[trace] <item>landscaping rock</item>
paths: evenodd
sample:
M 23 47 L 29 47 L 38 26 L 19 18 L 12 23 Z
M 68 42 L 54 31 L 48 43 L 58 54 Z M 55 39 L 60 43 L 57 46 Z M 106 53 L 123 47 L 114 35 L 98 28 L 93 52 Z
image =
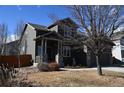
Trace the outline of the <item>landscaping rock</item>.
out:
M 40 71 L 50 71 L 50 69 L 48 65 L 48 63 L 42 62 L 40 63 L 38 63 L 37 67 L 39 70 Z

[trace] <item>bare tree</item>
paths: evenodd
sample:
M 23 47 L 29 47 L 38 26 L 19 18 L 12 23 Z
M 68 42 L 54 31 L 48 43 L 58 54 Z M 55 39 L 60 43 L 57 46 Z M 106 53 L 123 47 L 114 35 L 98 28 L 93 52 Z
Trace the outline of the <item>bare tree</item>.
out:
M 18 66 L 20 69 L 20 56 L 22 45 L 23 44 L 22 41 L 22 35 L 24 28 L 24 23 L 25 22 L 21 21 L 17 24 L 16 29 L 14 35 L 15 40 L 16 42 L 13 47 L 17 54 L 18 62 Z
M 17 23 L 16 28 L 14 33 L 15 39 L 16 40 L 20 39 L 24 28 L 24 21 L 21 21 Z
M 5 54 L 6 50 L 6 46 L 8 35 L 8 29 L 6 24 L 0 24 L 0 55 L 5 55 L 6 53 Z
M 119 6 L 100 6 L 96 5 L 98 6 L 71 6 L 70 9 L 72 15 L 76 21 L 78 25 L 82 31 L 83 33 L 84 31 L 86 35 L 87 36 L 79 41 L 83 43 L 82 44 L 86 45 L 95 56 L 96 60 L 98 74 L 101 75 L 102 75 L 102 71 L 99 59 L 102 54 L 108 49 L 109 45 L 112 46 L 113 44 L 111 40 L 111 37 L 114 31 L 118 29 L 123 23 L 123 17 L 121 17 L 120 13 L 121 7 Z
M 52 21 L 54 23 L 59 20 L 61 19 L 57 16 L 57 15 L 53 13 L 49 13 L 48 16 Z
M 97 69 L 99 75 L 102 75 L 102 71 L 101 66 L 99 59 L 102 55 L 103 53 L 107 52 L 108 49 L 111 49 L 114 44 L 113 43 L 111 40 L 111 36 L 113 35 L 114 31 L 118 29 L 122 24 L 123 26 L 124 21 L 124 17 L 120 15 L 121 13 L 121 9 L 124 7 L 116 6 L 98 6 L 100 5 L 94 6 L 83 6 L 79 5 L 81 6 L 68 6 L 68 7 L 70 10 L 72 16 L 75 20 L 78 25 L 79 29 L 85 34 L 81 35 L 84 37 L 79 37 L 81 36 L 76 34 L 78 33 L 75 33 L 75 37 L 71 37 L 72 41 L 74 41 L 79 42 L 81 46 L 79 47 L 83 48 L 85 44 L 89 50 L 94 54 L 96 59 Z M 53 21 L 54 22 L 58 22 L 61 26 L 65 25 L 63 23 L 58 21 L 60 19 L 54 14 L 50 14 L 49 16 Z M 69 24 L 70 26 L 72 25 L 70 24 Z

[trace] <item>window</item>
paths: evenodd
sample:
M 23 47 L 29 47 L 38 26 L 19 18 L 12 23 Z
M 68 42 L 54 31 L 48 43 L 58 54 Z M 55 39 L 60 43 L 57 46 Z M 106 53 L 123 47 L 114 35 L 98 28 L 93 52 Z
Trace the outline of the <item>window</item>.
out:
M 124 50 L 124 46 L 122 44 L 121 46 L 121 50 Z
M 122 62 L 124 62 L 124 58 L 122 58 Z
M 121 54 L 122 60 L 124 63 L 124 46 L 121 46 Z
M 122 37 L 120 41 L 120 44 L 124 46 L 124 37 Z
M 64 27 L 64 37 L 70 37 L 72 35 L 72 31 L 71 27 L 65 26 Z
M 123 59 L 124 57 L 124 50 L 121 50 L 121 53 Z
M 62 52 L 64 57 L 70 57 L 71 55 L 71 50 L 69 46 L 63 46 L 63 51 Z

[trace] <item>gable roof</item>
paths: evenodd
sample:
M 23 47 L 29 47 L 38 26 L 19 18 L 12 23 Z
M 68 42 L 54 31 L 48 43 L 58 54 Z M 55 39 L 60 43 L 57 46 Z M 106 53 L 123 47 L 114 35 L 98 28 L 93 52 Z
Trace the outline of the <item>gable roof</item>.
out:
M 8 45 L 15 45 L 16 43 L 16 46 L 19 42 L 19 40 L 14 40 L 16 41 L 12 41 L 5 44 Z
M 27 23 L 37 30 L 47 30 L 47 27 L 42 25 L 31 23 Z
M 63 22 L 67 24 L 70 23 L 75 27 L 78 28 L 78 26 L 72 19 L 68 17 L 69 18 L 65 18 L 57 21 L 51 25 L 47 27 L 47 26 L 40 25 L 38 24 L 30 23 L 30 22 L 26 24 L 25 23 L 24 29 L 21 36 L 19 44 L 21 42 L 23 35 L 28 25 L 32 26 L 36 31 L 42 30 L 50 32 L 48 31 L 50 31 L 49 27 L 50 28 L 56 25 L 57 24 L 62 23 L 60 22 L 64 23 Z
M 111 40 L 116 41 L 116 40 L 120 40 L 124 35 L 124 31 L 118 31 L 120 32 L 113 33 L 112 38 L 111 36 Z
M 70 18 L 69 17 L 59 20 L 47 27 L 48 29 L 60 23 L 60 24 L 63 23 L 69 24 L 67 23 L 69 22 L 74 26 L 77 28 L 78 28 L 78 25 Z

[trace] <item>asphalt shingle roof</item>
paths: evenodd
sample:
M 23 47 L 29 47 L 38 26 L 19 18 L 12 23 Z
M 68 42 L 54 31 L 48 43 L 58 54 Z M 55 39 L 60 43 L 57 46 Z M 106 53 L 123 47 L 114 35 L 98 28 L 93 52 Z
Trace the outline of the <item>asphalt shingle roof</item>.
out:
M 37 30 L 48 30 L 46 26 L 41 25 L 32 23 L 27 23 L 36 29 Z

